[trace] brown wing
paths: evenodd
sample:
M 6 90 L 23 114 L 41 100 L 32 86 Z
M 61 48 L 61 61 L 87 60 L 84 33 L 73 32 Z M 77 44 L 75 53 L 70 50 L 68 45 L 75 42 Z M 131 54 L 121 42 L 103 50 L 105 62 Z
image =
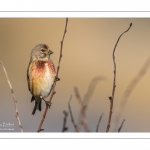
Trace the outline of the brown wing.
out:
M 29 70 L 31 62 L 30 61 L 27 69 L 27 76 L 28 88 L 30 92 L 30 85 L 29 74 Z

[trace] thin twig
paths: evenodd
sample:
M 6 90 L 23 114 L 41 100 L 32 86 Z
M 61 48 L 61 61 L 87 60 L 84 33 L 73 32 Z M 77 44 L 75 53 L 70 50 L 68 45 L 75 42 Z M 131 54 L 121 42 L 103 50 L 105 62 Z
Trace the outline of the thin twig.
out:
M 75 97 L 76 97 L 81 108 L 82 108 L 83 104 L 82 100 L 77 87 L 74 87 Z
M 67 111 L 63 111 L 64 115 L 64 119 L 63 124 L 62 132 L 64 132 L 68 130 L 68 126 L 67 128 L 66 125 L 68 113 Z
M 122 128 L 125 121 L 125 119 L 124 119 L 121 124 L 121 125 L 118 130 L 118 132 L 120 132 Z
M 106 132 L 109 132 L 111 120 L 112 115 L 113 111 L 113 103 L 115 91 L 116 85 L 116 68 L 115 55 L 115 51 L 118 43 L 120 39 L 124 33 L 128 32 L 132 25 L 132 24 L 131 22 L 129 28 L 120 35 L 115 45 L 112 56 L 113 57 L 114 69 L 114 77 L 113 84 L 112 95 L 113 96 L 109 97 L 110 103 L 110 110 L 109 115 L 108 122 L 106 130 Z
M 77 125 L 75 123 L 71 109 L 70 102 L 72 98 L 72 97 L 71 95 L 68 103 L 68 106 L 71 118 L 71 120 L 73 124 L 76 131 L 77 132 L 79 132 Z
M 86 112 L 87 106 L 85 104 L 82 108 L 81 113 L 81 118 L 82 118 L 80 122 L 81 124 L 81 126 L 82 124 L 85 132 L 89 132 L 89 130 L 86 119 Z
M 78 129 L 79 132 L 81 125 L 81 122 L 83 124 L 81 121 L 82 117 L 81 119 L 82 110 L 83 111 L 82 109 L 84 108 L 84 105 L 80 95 L 77 87 L 74 88 L 75 96 L 80 106 L 80 110 L 77 123 Z
M 100 117 L 97 125 L 96 132 L 98 132 L 99 127 L 103 114 L 103 112 Z
M 90 83 L 90 84 L 86 93 L 83 99 L 83 101 L 82 101 L 76 96 L 77 98 L 79 102 L 79 100 L 81 101 L 80 104 L 81 108 L 79 114 L 77 124 L 79 131 L 82 124 L 83 126 L 85 131 L 89 131 L 88 128 L 88 126 L 86 122 L 87 122 L 86 119 L 86 112 L 88 104 L 95 90 L 96 86 L 100 80 L 105 80 L 105 77 L 101 76 L 98 76 L 94 77 Z M 75 93 L 75 95 L 77 95 L 79 92 L 76 90 Z M 77 92 L 78 92 L 77 94 L 76 93 Z
M 149 57 L 146 61 L 142 67 L 139 72 L 134 78 L 128 86 L 125 91 L 118 107 L 116 111 L 112 127 L 112 130 L 113 132 L 116 131 L 117 124 L 120 118 L 122 111 L 126 104 L 129 97 L 138 83 L 139 83 L 142 78 L 146 73 L 150 66 L 150 55 Z
M 105 77 L 101 76 L 98 76 L 94 77 L 90 84 L 86 93 L 83 99 L 83 103 L 84 105 L 88 105 L 89 101 L 91 98 L 94 92 L 96 87 L 99 82 L 99 81 L 104 80 L 105 80 Z
M 52 89 L 52 90 L 49 101 L 51 103 L 53 97 L 56 92 L 55 90 L 56 84 L 58 80 L 56 79 L 58 79 L 58 75 L 60 67 L 60 64 L 62 56 L 62 52 L 64 39 L 67 31 L 68 18 L 66 18 L 66 23 L 63 36 L 62 39 L 61 43 L 60 41 L 61 45 L 60 50 L 60 55 L 57 68 L 56 77 L 53 84 Z M 41 130 L 41 128 L 45 119 L 47 112 L 48 108 L 49 108 L 47 104 L 46 107 L 41 121 L 37 132 L 40 132 Z
M 10 88 L 13 99 L 14 102 L 16 115 L 15 115 L 19 125 L 20 131 L 21 132 L 23 132 L 23 128 L 21 124 L 21 122 L 19 116 L 18 110 L 17 101 L 15 97 L 13 89 L 9 79 L 8 76 L 7 72 L 1 60 L 0 59 L 0 64 L 1 64 L 6 77 L 8 84 Z

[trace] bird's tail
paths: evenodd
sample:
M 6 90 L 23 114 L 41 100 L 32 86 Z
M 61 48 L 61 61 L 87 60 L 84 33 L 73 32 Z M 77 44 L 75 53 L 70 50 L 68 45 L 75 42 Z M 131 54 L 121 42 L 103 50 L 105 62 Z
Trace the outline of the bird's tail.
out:
M 32 112 L 32 115 L 34 115 L 36 111 L 37 110 L 41 111 L 41 101 L 39 102 L 38 103 L 35 99 L 35 104 L 34 108 Z
M 36 99 L 34 98 L 36 97 L 32 96 L 31 101 L 32 102 Z
M 38 104 L 37 108 L 40 112 L 41 111 L 41 107 L 42 99 Z

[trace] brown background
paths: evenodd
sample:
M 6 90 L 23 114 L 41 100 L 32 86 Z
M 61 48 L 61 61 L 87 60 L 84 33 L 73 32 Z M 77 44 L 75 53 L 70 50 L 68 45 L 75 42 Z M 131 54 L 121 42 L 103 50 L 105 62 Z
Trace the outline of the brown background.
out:
M 68 110 L 68 101 L 71 94 L 73 96 L 71 104 L 75 120 L 77 121 L 79 110 L 79 106 L 74 94 L 74 86 L 78 87 L 82 97 L 84 97 L 90 82 L 95 76 L 101 75 L 106 77 L 106 81 L 103 81 L 98 84 L 87 109 L 87 120 L 89 127 L 92 132 L 95 132 L 97 123 L 100 115 L 104 113 L 99 131 L 105 132 L 108 117 L 109 107 L 109 102 L 108 98 L 111 94 L 112 89 L 113 73 L 112 51 L 119 35 L 128 28 L 131 21 L 133 24 L 132 28 L 121 39 L 116 50 L 117 76 L 117 84 L 114 103 L 114 113 L 127 86 L 138 72 L 148 56 L 150 51 L 150 19 L 130 18 L 69 18 L 67 33 L 64 41 L 63 54 L 59 76 L 61 80 L 57 85 L 56 90 L 57 92 L 53 99 L 51 108 L 47 115 L 46 119 L 43 125 L 45 132 L 61 132 L 63 121 L 63 110 Z M 65 23 L 65 18 L 39 18 L 35 19 L 19 18 L 0 18 L 0 58 L 3 62 L 6 68 L 14 90 L 17 101 L 18 99 L 19 115 L 25 132 L 36 132 L 43 114 L 45 104 L 43 103 L 42 112 L 37 111 L 35 116 L 30 115 L 35 104 L 30 102 L 31 95 L 27 86 L 26 72 L 29 61 L 31 49 L 37 44 L 42 43 L 47 43 L 54 53 L 51 57 L 56 67 L 58 62 L 60 47 L 60 43 L 63 34 Z M 148 71 L 142 80 L 138 84 L 130 97 L 128 102 L 122 114 L 118 127 L 124 118 L 126 120 L 122 130 L 124 132 L 150 132 L 150 81 L 150 71 Z M 0 68 L 0 124 L 5 123 L 15 123 L 15 132 L 19 132 L 18 125 L 15 116 L 14 106 L 9 88 L 4 74 L 2 68 Z M 69 133 L 74 131 L 69 115 L 67 125 L 69 128 Z

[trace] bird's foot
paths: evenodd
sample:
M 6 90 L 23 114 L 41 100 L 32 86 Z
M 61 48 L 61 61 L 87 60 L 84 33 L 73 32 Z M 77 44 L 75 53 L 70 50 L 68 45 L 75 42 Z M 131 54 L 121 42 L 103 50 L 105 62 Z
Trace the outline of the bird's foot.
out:
M 45 101 L 46 105 L 47 106 L 48 106 L 49 110 L 52 103 L 48 101 Z
M 48 101 L 46 101 L 41 95 L 41 99 L 45 101 L 46 105 L 47 106 L 48 106 L 49 110 L 52 103 Z

